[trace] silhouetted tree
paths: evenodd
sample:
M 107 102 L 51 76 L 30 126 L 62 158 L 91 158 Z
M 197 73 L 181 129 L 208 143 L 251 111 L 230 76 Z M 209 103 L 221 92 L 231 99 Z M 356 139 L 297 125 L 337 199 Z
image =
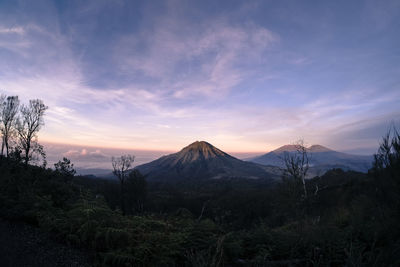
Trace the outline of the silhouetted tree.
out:
M 387 133 L 383 138 L 377 153 L 374 156 L 374 160 L 372 172 L 373 172 L 376 183 L 376 192 L 382 200 L 386 201 L 386 205 L 396 205 L 400 206 L 400 139 L 400 135 L 395 126 L 393 126 Z
M 128 204 L 133 212 L 137 212 L 140 213 L 144 211 L 144 204 L 146 199 L 147 193 L 147 183 L 145 177 L 136 169 L 131 172 L 130 172 L 126 181 L 126 191 L 127 197 L 126 197 Z
M 3 94 L 1 94 L 0 97 L 0 131 L 2 143 L 2 147 L 1 156 L 3 156 L 3 149 L 4 143 L 3 139 L 4 141 L 3 135 L 1 129 L 1 125 L 3 125 L 3 107 L 5 103 L 6 96 Z
M 57 163 L 54 164 L 55 169 L 56 171 L 64 176 L 72 178 L 76 173 L 74 166 L 68 158 L 64 157 L 62 161 L 61 160 Z
M 127 173 L 132 166 L 133 163 L 135 158 L 133 155 L 122 155 L 124 156 L 116 157 L 112 157 L 112 161 L 113 173 L 118 179 L 120 183 L 121 203 L 121 209 L 124 216 L 126 214 L 125 201 L 125 182 L 127 178 Z
M 26 166 L 32 158 L 33 153 L 38 153 L 43 155 L 43 151 L 42 147 L 38 144 L 37 139 L 37 134 L 40 129 L 44 124 L 43 116 L 48 107 L 44 105 L 43 101 L 38 99 L 28 101 L 30 105 L 22 105 L 20 109 L 21 114 L 21 118 L 18 119 L 17 128 L 19 140 L 19 144 L 24 152 L 24 159 Z
M 393 126 L 387 133 L 383 138 L 379 148 L 377 154 L 374 155 L 374 170 L 380 172 L 384 170 L 387 170 L 394 174 L 398 173 L 400 165 L 400 135 L 395 126 Z
M 310 155 L 305 146 L 303 140 L 298 140 L 295 144 L 296 151 L 292 152 L 285 152 L 283 158 L 285 165 L 284 174 L 283 178 L 287 180 L 288 179 L 292 180 L 294 186 L 298 186 L 298 185 L 302 186 L 303 196 L 305 198 L 307 198 L 307 191 L 305 179 L 309 169 L 310 161 Z
M 0 94 L 0 110 L 2 110 L 3 105 L 6 98 L 6 95 L 2 94 Z M 1 113 L 0 115 L 0 121 L 1 119 Z
M 1 112 L 1 116 L 2 118 L 0 130 L 2 134 L 2 144 L 1 155 L 4 155 L 4 146 L 6 149 L 6 153 L 7 157 L 9 156 L 10 142 L 10 140 L 13 135 L 15 131 L 15 127 L 17 116 L 17 115 L 19 108 L 19 101 L 18 96 L 10 96 L 6 98 L 6 99 L 3 103 Z

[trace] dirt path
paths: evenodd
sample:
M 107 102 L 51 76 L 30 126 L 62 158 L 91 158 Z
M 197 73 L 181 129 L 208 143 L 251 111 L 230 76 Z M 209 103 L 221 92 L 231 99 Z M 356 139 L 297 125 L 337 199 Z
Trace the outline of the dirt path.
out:
M 20 223 L 13 223 L 0 219 L 0 266 L 7 267 L 48 267 L 59 267 L 73 267 L 90 266 L 88 257 L 83 252 L 58 243 L 51 239 L 48 234 L 44 233 L 35 227 Z

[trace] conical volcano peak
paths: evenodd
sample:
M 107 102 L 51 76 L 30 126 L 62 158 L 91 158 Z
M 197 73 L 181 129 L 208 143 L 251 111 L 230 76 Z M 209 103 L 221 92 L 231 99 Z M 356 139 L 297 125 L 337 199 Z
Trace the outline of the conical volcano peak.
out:
M 285 145 L 273 151 L 273 152 L 277 153 L 284 152 L 293 152 L 298 150 L 299 146 L 295 144 L 291 145 Z M 334 151 L 330 149 L 321 145 L 316 144 L 307 148 L 307 151 L 310 152 L 327 152 Z
M 330 149 L 321 145 L 315 144 L 317 145 L 313 145 L 308 148 L 309 151 L 312 152 L 325 152 L 334 151 Z
M 197 141 L 182 149 L 179 153 L 180 154 L 186 158 L 189 156 L 191 160 L 195 160 L 199 158 L 204 158 L 206 159 L 212 157 L 221 156 L 225 156 L 226 154 L 212 145 L 205 141 Z
M 282 146 L 272 152 L 287 152 L 285 151 L 290 152 L 295 151 L 297 150 L 297 146 L 295 145 L 286 145 Z
M 253 163 L 245 162 L 233 157 L 210 144 L 204 141 L 197 141 L 181 149 L 179 152 L 164 156 L 156 160 L 146 164 L 141 165 L 136 168 L 152 179 L 209 179 L 232 178 L 248 178 L 252 179 L 265 178 L 270 178 L 275 175 L 269 172 L 263 168 Z
M 183 149 L 189 148 L 192 149 L 209 149 L 213 147 L 212 145 L 205 141 L 196 141 L 184 148 Z

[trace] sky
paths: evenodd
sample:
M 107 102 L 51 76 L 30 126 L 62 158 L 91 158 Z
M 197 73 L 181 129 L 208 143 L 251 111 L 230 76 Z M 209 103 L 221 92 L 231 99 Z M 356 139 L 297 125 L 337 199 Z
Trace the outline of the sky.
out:
M 391 124 L 400 125 L 400 1 L 234 1 L 118 1 L 114 0 L 74 1 L 16 1 L 0 0 L 0 93 L 19 96 L 23 103 L 36 98 L 42 99 L 49 108 L 45 117 L 45 126 L 39 134 L 39 140 L 52 144 L 65 144 L 80 149 L 64 149 L 64 156 L 70 152 L 84 155 L 101 151 L 97 148 L 168 151 L 176 151 L 197 140 L 204 140 L 227 152 L 245 152 L 260 153 L 269 151 L 302 138 L 309 144 L 320 144 L 337 150 L 362 154 L 375 153 L 381 138 Z

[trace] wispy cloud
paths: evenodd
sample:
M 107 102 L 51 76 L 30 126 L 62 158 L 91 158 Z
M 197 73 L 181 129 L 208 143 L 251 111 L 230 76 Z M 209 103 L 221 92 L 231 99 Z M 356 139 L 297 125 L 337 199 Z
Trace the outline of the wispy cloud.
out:
M 0 90 L 9 95 L 17 94 L 24 100 L 41 97 L 50 108 L 46 116 L 46 126 L 40 136 L 45 140 L 89 145 L 104 144 L 108 146 L 157 148 L 174 150 L 196 139 L 206 139 L 230 150 L 238 151 L 272 149 L 302 136 L 313 142 L 339 143 L 332 135 L 352 137 L 360 130 L 380 124 L 398 114 L 399 89 L 397 48 L 399 38 L 391 35 L 396 29 L 397 13 L 395 3 L 380 4 L 374 12 L 374 4 L 367 4 L 355 12 L 366 19 L 358 21 L 355 15 L 336 6 L 327 16 L 325 8 L 311 8 L 296 3 L 286 6 L 276 3 L 249 2 L 244 5 L 222 2 L 212 8 L 201 2 L 190 4 L 178 1 L 167 1 L 162 7 L 149 2 L 99 1 L 78 2 L 65 6 L 46 1 L 39 3 L 41 12 L 34 11 L 27 2 L 16 14 L 13 8 L 0 10 L 3 19 L 0 23 Z M 386 13 L 389 17 L 370 32 L 369 22 L 382 20 Z
M 63 156 L 76 160 L 83 159 L 89 160 L 98 159 L 105 159 L 105 157 L 108 161 L 110 157 L 101 152 L 101 150 L 99 149 L 94 150 L 96 151 L 88 151 L 88 149 L 84 148 L 83 149 L 79 151 L 77 150 L 70 150 L 64 153 Z
M 183 20 L 167 18 L 158 19 L 157 25 L 153 31 L 144 31 L 139 34 L 123 37 L 117 46 L 115 52 L 116 61 L 120 63 L 121 71 L 133 74 L 140 73 L 148 77 L 159 80 L 159 85 L 173 96 L 179 98 L 189 97 L 194 95 L 215 96 L 223 96 L 250 75 L 249 65 L 257 68 L 262 62 L 268 47 L 279 40 L 278 36 L 265 28 L 250 24 L 242 26 L 232 26 L 222 19 L 204 22 L 200 25 L 189 25 Z
M 23 27 L 12 27 L 8 28 L 4 27 L 0 27 L 0 34 L 20 34 L 20 35 L 25 33 L 25 31 Z

